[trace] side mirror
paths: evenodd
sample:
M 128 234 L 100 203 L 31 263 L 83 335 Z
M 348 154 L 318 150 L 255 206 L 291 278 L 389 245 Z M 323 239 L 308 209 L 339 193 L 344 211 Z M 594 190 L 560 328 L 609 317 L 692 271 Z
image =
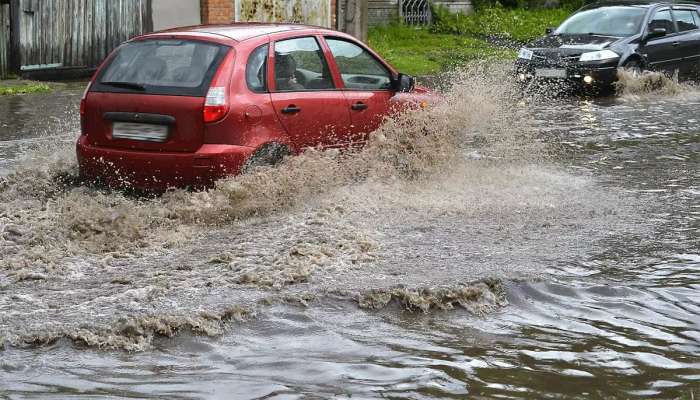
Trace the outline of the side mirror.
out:
M 415 79 L 411 76 L 401 73 L 400 72 L 398 76 L 392 83 L 392 87 L 395 92 L 410 92 L 414 90 L 415 84 Z
M 545 34 L 549 35 L 553 33 L 555 30 L 555 28 L 551 27 L 547 27 L 545 30 Z
M 653 28 L 648 31 L 646 37 L 645 35 L 645 40 L 666 36 L 668 31 L 664 28 Z

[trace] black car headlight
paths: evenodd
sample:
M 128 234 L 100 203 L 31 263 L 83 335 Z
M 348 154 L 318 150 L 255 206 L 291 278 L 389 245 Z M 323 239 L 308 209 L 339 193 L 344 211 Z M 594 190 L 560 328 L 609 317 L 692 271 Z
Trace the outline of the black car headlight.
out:
M 605 61 L 611 60 L 619 58 L 618 54 L 610 50 L 603 50 L 599 51 L 587 52 L 580 55 L 579 62 Z

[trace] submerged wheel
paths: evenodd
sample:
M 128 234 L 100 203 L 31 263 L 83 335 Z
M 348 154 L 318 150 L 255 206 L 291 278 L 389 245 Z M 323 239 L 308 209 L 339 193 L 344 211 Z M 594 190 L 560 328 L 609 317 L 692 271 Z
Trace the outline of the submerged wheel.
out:
M 624 70 L 629 73 L 635 78 L 640 76 L 643 72 L 643 67 L 641 62 L 637 59 L 632 59 L 627 61 L 626 61 L 623 67 Z
M 269 143 L 261 147 L 247 160 L 242 169 L 242 173 L 247 173 L 258 167 L 265 166 L 271 166 L 280 162 L 286 156 L 291 154 L 287 146 L 277 143 Z

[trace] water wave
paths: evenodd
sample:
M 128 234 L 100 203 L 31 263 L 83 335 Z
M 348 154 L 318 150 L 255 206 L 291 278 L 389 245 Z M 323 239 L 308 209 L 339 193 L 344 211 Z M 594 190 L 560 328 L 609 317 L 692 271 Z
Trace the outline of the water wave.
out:
M 233 308 L 251 313 L 268 299 L 342 293 L 362 307 L 377 309 L 396 302 L 409 310 L 425 312 L 458 306 L 479 314 L 504 305 L 497 286 L 479 282 L 538 276 L 543 272 L 542 264 L 582 255 L 607 236 L 643 226 L 636 220 L 641 200 L 597 186 L 591 177 L 556 166 L 552 147 L 531 127 L 528 107 L 519 103 L 504 74 L 487 65 L 476 66 L 448 78 L 452 88 L 426 110 L 415 110 L 386 120 L 365 148 L 357 151 L 311 150 L 271 167 L 260 167 L 247 174 L 219 181 L 214 189 L 201 192 L 174 190 L 155 198 L 137 198 L 118 192 L 79 186 L 72 149 L 33 152 L 12 173 L 0 179 L 0 340 L 15 344 L 43 344 L 64 336 L 90 346 L 144 349 L 156 335 L 168 336 L 184 329 L 210 335 L 220 332 L 225 317 L 203 318 Z

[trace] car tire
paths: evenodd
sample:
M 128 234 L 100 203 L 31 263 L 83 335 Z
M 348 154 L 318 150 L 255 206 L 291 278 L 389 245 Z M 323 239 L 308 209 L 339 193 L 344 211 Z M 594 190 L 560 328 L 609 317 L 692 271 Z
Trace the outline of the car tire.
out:
M 246 161 L 241 171 L 243 174 L 248 173 L 258 167 L 267 166 L 272 166 L 277 164 L 287 156 L 291 154 L 287 146 L 279 143 L 269 143 L 257 149 L 253 155 Z
M 633 77 L 639 77 L 644 71 L 643 65 L 642 65 L 641 61 L 635 58 L 632 59 L 627 61 L 626 61 L 622 68 L 626 71 L 632 74 Z

